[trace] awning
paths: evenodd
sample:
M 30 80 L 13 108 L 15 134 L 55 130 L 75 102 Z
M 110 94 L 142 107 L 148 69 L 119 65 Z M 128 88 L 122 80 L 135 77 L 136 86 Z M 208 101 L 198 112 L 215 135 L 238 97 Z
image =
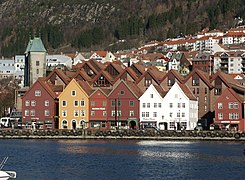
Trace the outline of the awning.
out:
M 39 125 L 43 125 L 44 123 L 44 121 L 36 121 L 36 124 Z
M 45 124 L 52 124 L 54 122 L 51 120 L 45 120 Z

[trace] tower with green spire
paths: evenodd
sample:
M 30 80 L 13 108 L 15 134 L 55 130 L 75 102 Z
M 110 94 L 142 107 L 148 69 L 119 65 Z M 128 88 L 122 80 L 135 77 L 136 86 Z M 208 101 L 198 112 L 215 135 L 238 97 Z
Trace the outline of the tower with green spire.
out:
M 46 77 L 46 50 L 40 37 L 34 37 L 32 40 L 30 37 L 30 39 L 25 52 L 25 63 L 24 82 L 24 86 L 29 86 L 29 87 L 36 82 L 36 80 L 40 77 Z

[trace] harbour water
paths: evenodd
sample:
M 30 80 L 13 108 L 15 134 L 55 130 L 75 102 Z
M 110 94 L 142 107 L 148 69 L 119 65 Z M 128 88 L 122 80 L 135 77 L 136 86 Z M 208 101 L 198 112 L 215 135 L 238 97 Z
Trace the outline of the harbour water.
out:
M 244 179 L 245 157 L 243 153 L 245 146 L 242 142 L 223 142 L 207 141 L 203 142 L 189 141 L 146 141 L 124 140 L 23 140 L 25 139 L 11 140 L 8 139 L 4 140 L 0 140 L 0 151 L 1 157 L 10 156 L 3 169 L 16 171 L 18 180 L 84 180 L 88 180 L 127 179 L 190 179 Z

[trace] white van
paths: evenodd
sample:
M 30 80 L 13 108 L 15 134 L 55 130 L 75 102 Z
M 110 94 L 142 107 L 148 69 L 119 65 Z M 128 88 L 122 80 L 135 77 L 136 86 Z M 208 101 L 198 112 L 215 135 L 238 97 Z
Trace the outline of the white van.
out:
M 3 117 L 1 118 L 0 119 L 0 127 L 7 128 L 7 127 L 11 127 L 17 122 L 18 124 L 18 120 L 19 118 L 4 117 Z

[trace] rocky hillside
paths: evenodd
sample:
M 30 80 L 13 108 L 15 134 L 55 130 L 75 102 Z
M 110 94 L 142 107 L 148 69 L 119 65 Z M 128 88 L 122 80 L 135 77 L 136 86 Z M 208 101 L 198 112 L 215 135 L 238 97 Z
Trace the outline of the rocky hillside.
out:
M 244 0 L 145 0 L 93 0 L 95 1 L 86 0 L 0 0 L 0 22 L 1 26 L 0 31 L 0 46 L 1 50 L 0 54 L 6 56 L 11 56 L 19 53 L 23 53 L 30 36 L 41 36 L 49 53 L 58 52 L 83 51 L 93 49 L 108 49 L 112 50 L 129 48 L 151 40 L 163 40 L 169 37 L 174 37 L 180 35 L 192 34 L 206 27 L 224 30 L 236 25 L 235 18 L 240 17 L 245 19 L 245 5 Z M 117 43 L 121 38 L 127 40 L 123 44 Z

